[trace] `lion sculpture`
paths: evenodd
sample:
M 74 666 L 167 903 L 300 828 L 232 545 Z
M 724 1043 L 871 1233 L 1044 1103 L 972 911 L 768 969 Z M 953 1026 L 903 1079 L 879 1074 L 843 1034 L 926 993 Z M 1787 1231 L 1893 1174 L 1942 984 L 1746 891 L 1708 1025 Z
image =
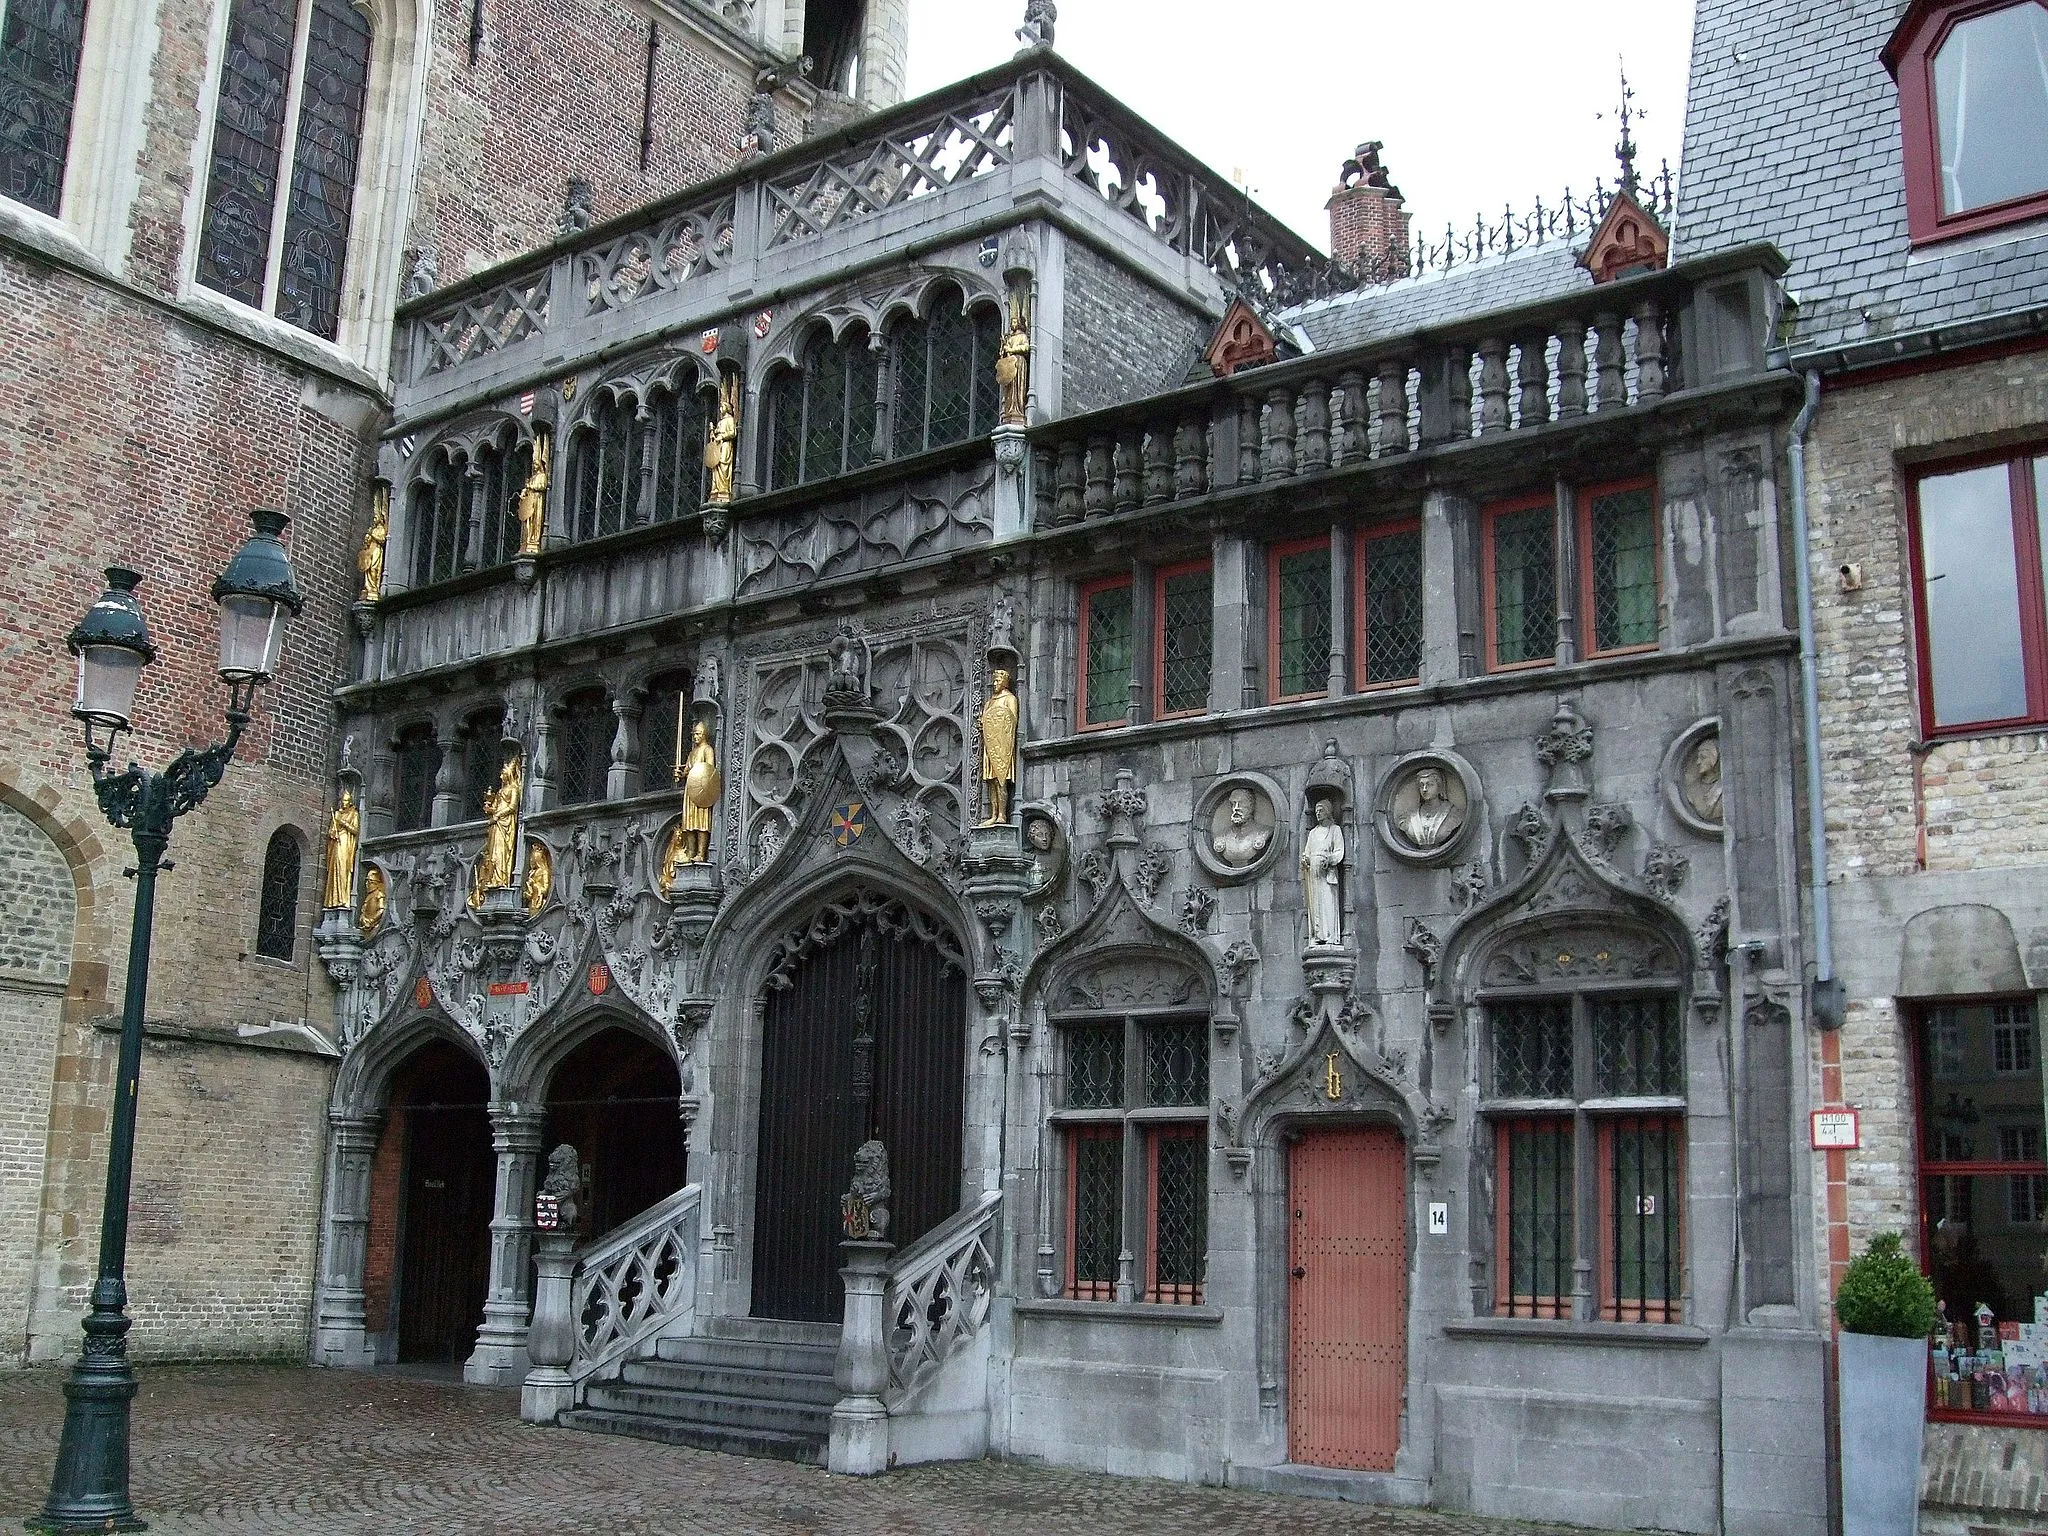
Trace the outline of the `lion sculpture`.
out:
M 852 1187 L 842 1198 L 843 1225 L 848 1241 L 885 1241 L 890 1218 L 888 1206 L 891 1190 L 887 1151 L 879 1139 L 870 1139 L 855 1152 Z

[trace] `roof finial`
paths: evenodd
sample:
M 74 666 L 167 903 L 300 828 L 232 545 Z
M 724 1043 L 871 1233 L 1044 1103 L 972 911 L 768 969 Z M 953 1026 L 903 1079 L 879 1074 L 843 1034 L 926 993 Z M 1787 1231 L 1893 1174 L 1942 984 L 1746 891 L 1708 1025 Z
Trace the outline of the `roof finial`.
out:
M 1619 189 L 1633 200 L 1639 199 L 1640 181 L 1635 164 L 1637 148 L 1631 136 L 1631 122 L 1636 113 L 1632 106 L 1634 93 L 1628 83 L 1623 61 L 1620 70 L 1620 140 L 1616 147 L 1616 156 L 1621 169 Z
M 1015 34 L 1026 50 L 1034 48 L 1049 48 L 1053 47 L 1057 10 L 1053 0 L 1027 0 L 1024 22 Z

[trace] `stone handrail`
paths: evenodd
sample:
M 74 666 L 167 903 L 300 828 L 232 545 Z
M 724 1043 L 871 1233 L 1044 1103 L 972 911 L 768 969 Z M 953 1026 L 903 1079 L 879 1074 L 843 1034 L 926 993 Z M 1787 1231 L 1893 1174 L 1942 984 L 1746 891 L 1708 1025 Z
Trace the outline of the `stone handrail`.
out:
M 693 1184 L 679 1190 L 629 1222 L 596 1239 L 575 1254 L 571 1298 L 576 1343 L 567 1373 L 578 1382 L 616 1363 L 694 1307 L 702 1186 Z
M 984 1194 L 978 1203 L 961 1210 L 895 1256 L 888 1265 L 885 1298 L 889 1376 L 887 1399 L 893 1409 L 933 1377 L 949 1357 L 974 1337 L 986 1323 L 991 1308 L 995 1277 L 994 1236 L 1002 1199 L 1000 1191 Z

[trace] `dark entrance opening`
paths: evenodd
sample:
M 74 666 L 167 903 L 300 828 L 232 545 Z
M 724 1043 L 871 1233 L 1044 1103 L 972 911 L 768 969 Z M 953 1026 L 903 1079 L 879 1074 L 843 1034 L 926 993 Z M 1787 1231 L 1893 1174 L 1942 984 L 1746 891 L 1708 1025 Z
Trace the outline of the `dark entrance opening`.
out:
M 850 94 L 857 86 L 858 61 L 865 7 L 863 0 L 809 0 L 805 10 L 804 52 L 813 62 L 812 82 L 830 90 Z
M 488 1114 L 489 1082 L 483 1066 L 452 1042 L 437 1039 L 416 1051 L 396 1073 L 383 1137 L 373 1174 L 371 1251 L 366 1282 L 371 1313 L 391 1296 L 390 1262 L 396 1258 L 397 1356 L 402 1361 L 461 1362 L 472 1352 L 487 1292 L 495 1165 Z M 397 1242 L 378 1254 L 379 1203 L 389 1212 L 382 1230 L 395 1233 Z M 379 1258 L 385 1271 L 379 1297 Z
M 858 892 L 826 907 L 781 944 L 771 961 L 765 1011 L 752 1281 L 752 1313 L 767 1318 L 837 1322 L 844 1311 L 837 1245 L 842 1235 L 839 1200 L 851 1177 L 853 1153 L 872 1135 L 889 1151 L 893 1190 L 888 1238 L 900 1248 L 959 1209 L 965 1086 L 966 967 L 953 935 L 916 909 L 870 892 Z
M 589 1182 L 577 1233 L 579 1242 L 610 1232 L 673 1193 L 686 1182 L 686 1140 L 679 1107 L 680 1082 L 674 1062 L 666 1052 L 627 1028 L 611 1027 L 580 1044 L 563 1059 L 550 1079 L 543 1157 L 565 1142 L 575 1147 Z

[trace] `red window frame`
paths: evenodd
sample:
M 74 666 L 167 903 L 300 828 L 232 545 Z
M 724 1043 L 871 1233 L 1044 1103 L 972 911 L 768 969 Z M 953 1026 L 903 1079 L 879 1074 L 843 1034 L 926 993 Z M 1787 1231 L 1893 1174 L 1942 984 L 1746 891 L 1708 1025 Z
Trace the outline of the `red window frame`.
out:
M 1500 518 L 1546 507 L 1555 513 L 1555 494 L 1546 493 L 1488 504 L 1481 511 L 1482 596 L 1487 670 L 1493 672 L 1519 671 L 1555 666 L 1555 652 L 1539 658 L 1503 663 L 1498 654 L 1498 607 L 1496 587 L 1495 530 Z M 1558 552 L 1555 530 L 1553 526 L 1553 587 L 1556 581 Z
M 1924 1273 L 1933 1274 L 1932 1237 L 1924 1185 L 1935 1177 L 2048 1176 L 2048 1161 L 2011 1161 L 1994 1158 L 1958 1160 L 1926 1158 L 1923 1141 L 1926 1087 L 1923 1066 L 1928 1050 L 1927 1033 L 1934 1010 L 1943 1006 L 1981 1007 L 2007 1003 L 2029 1003 L 2035 1010 L 2036 1077 L 2043 1044 L 2043 1016 L 2036 993 L 1998 994 L 1918 1001 L 1911 1012 L 1911 1048 L 1908 1061 L 1914 1158 L 1913 1172 L 1919 1246 L 1917 1258 Z M 1935 1402 L 1931 1358 L 1925 1367 L 1926 1417 L 1935 1421 L 2040 1427 L 2048 1421 L 2042 1415 L 2005 1410 L 1984 1410 L 1952 1407 Z M 2048 1120 L 2048 1106 L 2044 1106 L 2044 1120 Z
M 1213 625 L 1213 566 L 1211 560 L 1201 559 L 1158 568 L 1154 576 L 1151 639 L 1151 672 L 1154 718 L 1159 720 L 1185 718 L 1207 714 L 1209 706 L 1207 700 L 1199 707 L 1170 711 L 1166 709 L 1165 668 L 1166 587 L 1170 579 L 1200 572 L 1209 573 L 1211 578 Z
M 1280 567 L 1284 558 L 1320 549 L 1328 562 L 1330 539 L 1326 534 L 1267 546 L 1266 554 L 1267 574 L 1267 681 L 1268 703 L 1281 703 L 1326 697 L 1329 691 L 1327 681 L 1328 659 L 1325 655 L 1320 675 L 1325 679 L 1322 687 L 1291 694 L 1280 693 L 1281 666 L 1280 643 Z M 1336 594 L 1333 583 L 1331 620 L 1333 629 L 1338 620 L 1335 610 Z
M 1686 1140 L 1684 1115 L 1677 1112 L 1652 1112 L 1640 1114 L 1604 1115 L 1594 1120 L 1598 1163 L 1598 1303 L 1600 1319 L 1610 1321 L 1672 1323 L 1681 1321 L 1684 1274 L 1686 1204 L 1684 1190 Z M 1670 1194 L 1677 1203 L 1677 1247 L 1673 1266 L 1676 1293 L 1660 1300 L 1619 1295 L 1615 1283 L 1619 1242 L 1614 1205 L 1615 1142 L 1618 1131 L 1632 1126 L 1654 1126 L 1670 1136 L 1674 1152 Z
M 1079 1145 L 1086 1141 L 1124 1141 L 1124 1125 L 1119 1122 L 1069 1126 L 1066 1132 L 1066 1156 L 1065 1267 L 1063 1294 L 1068 1299 L 1104 1301 L 1115 1301 L 1117 1275 L 1113 1274 L 1106 1280 L 1081 1280 L 1077 1274 L 1078 1244 L 1077 1240 Z M 1123 1180 L 1120 1176 L 1118 1196 L 1121 1211 Z M 1120 1221 L 1119 1248 L 1124 1244 Z
M 1207 1122 L 1169 1123 L 1146 1125 L 1144 1137 L 1146 1168 L 1144 1224 L 1146 1254 L 1143 1299 L 1152 1303 L 1174 1305 L 1199 1305 L 1204 1300 L 1201 1282 L 1161 1284 L 1158 1275 L 1159 1235 L 1159 1148 L 1164 1141 L 1175 1140 L 1202 1142 L 1206 1140 Z M 1200 1198 L 1206 1200 L 1208 1191 L 1205 1178 Z
M 1586 487 L 1577 491 L 1575 513 L 1579 574 L 1579 608 L 1583 653 L 1588 658 L 1627 655 L 1656 651 L 1661 641 L 1596 650 L 1597 629 L 1595 621 L 1595 574 L 1592 553 L 1592 509 L 1595 501 L 1606 496 L 1644 489 L 1650 493 L 1653 528 L 1653 574 L 1657 605 L 1661 608 L 1663 598 L 1662 577 L 1662 509 L 1654 478 L 1636 477 Z
M 2044 590 L 2042 543 L 2032 467 L 2035 460 L 2048 456 L 2048 445 L 2038 444 L 1915 467 L 1907 482 L 1908 554 L 1917 674 L 1916 685 L 1924 740 L 1990 735 L 2048 722 L 2048 590 Z M 1923 553 L 1920 488 L 1925 479 L 2000 463 L 2006 464 L 2020 607 L 2021 646 L 2028 704 L 2025 715 L 1939 726 L 1935 722 L 1931 634 L 1926 604 L 1926 573 Z
M 1375 540 L 1405 534 L 1419 534 L 1422 528 L 1418 518 L 1359 529 L 1353 533 L 1354 554 L 1353 567 L 1354 617 L 1353 622 L 1354 686 L 1358 692 L 1375 692 L 1413 686 L 1420 681 L 1420 673 L 1403 678 L 1368 682 L 1367 633 L 1368 624 L 1366 575 L 1368 546 Z
M 1099 593 L 1120 589 L 1133 590 L 1132 577 L 1125 575 L 1098 579 L 1081 584 L 1078 595 L 1079 611 L 1076 700 L 1076 727 L 1079 732 L 1103 731 L 1122 727 L 1128 723 L 1128 711 L 1114 719 L 1089 723 L 1089 668 L 1091 599 Z M 1133 620 L 1135 644 L 1135 610 Z
M 1898 84 L 1909 239 L 1917 245 L 1934 243 L 2048 214 L 2048 191 L 1947 216 L 1941 214 L 1939 124 L 1934 97 L 1934 59 L 1943 42 L 1959 23 L 2024 4 L 2048 5 L 2048 0 L 1966 0 L 1966 4 L 1919 0 L 1908 11 L 1884 49 L 1883 60 Z

